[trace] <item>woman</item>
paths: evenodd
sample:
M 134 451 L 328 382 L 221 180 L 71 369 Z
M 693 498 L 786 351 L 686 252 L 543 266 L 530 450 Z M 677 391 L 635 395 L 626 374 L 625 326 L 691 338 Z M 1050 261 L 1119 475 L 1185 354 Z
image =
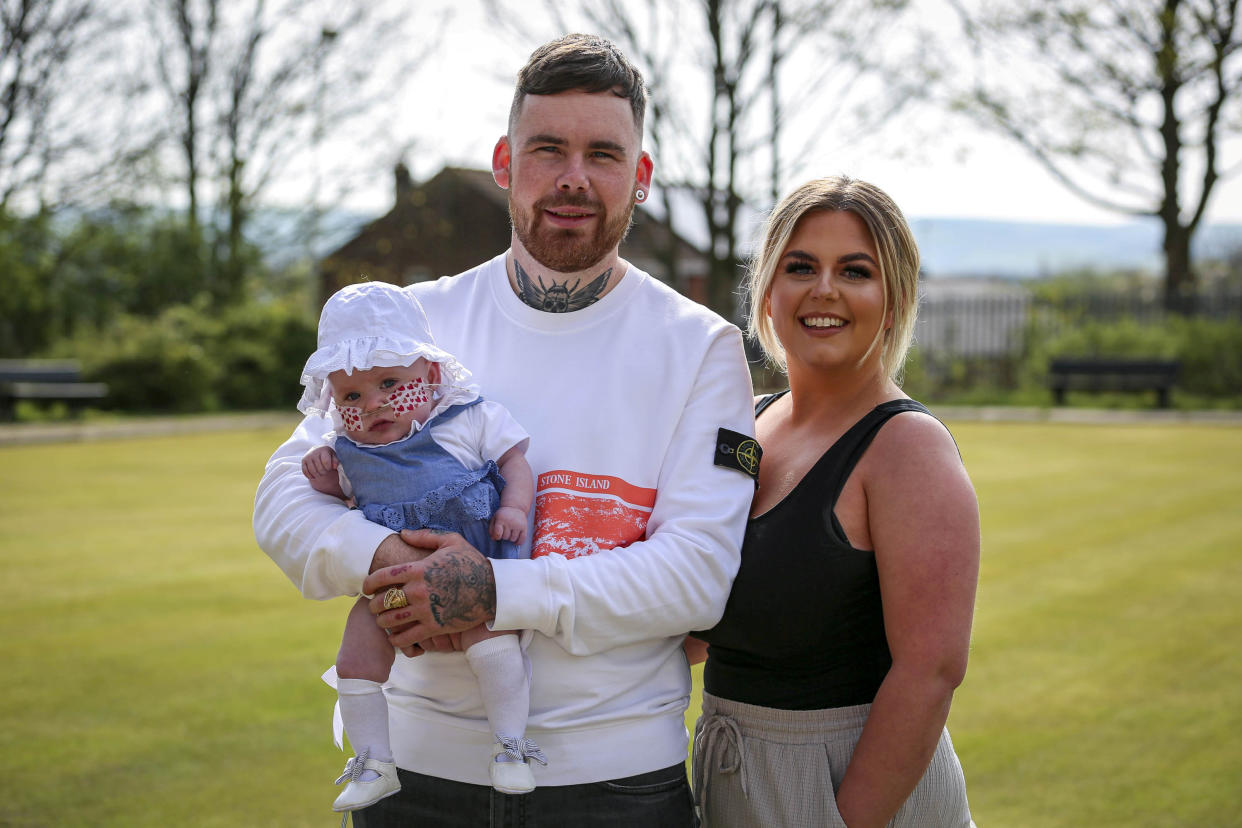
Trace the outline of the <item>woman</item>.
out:
M 888 196 L 871 184 L 836 176 L 809 182 L 788 196 L 771 215 L 750 279 L 751 333 L 788 377 L 789 390 L 757 401 L 756 432 L 763 454 L 739 571 L 724 616 L 716 627 L 686 642 L 692 662 L 707 657 L 703 714 L 696 727 L 692 765 L 705 826 L 971 825 L 963 776 L 945 726 L 954 690 L 964 678 L 978 572 L 979 534 L 976 498 L 951 435 L 923 406 L 905 396 L 896 382 L 913 334 L 919 255 L 904 216 Z

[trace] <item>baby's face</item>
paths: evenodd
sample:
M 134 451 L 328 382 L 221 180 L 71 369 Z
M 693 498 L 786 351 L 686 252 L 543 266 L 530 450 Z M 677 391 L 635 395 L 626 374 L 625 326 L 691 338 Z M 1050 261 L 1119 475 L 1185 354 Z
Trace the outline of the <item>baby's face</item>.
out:
M 333 399 L 343 418 L 350 436 L 359 442 L 371 444 L 386 444 L 404 438 L 409 434 L 412 421 L 425 422 L 434 405 L 430 388 L 439 382 L 439 365 L 420 358 L 411 366 L 377 367 L 348 374 L 343 371 L 333 372 L 329 377 L 333 392 Z

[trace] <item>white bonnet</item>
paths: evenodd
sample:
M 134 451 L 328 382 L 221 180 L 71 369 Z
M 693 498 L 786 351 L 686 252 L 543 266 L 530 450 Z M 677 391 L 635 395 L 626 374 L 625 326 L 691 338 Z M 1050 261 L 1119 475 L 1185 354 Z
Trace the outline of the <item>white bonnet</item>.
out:
M 373 368 L 410 365 L 421 357 L 440 364 L 443 385 L 464 386 L 470 374 L 452 355 L 436 346 L 423 308 L 412 292 L 386 282 L 365 282 L 344 287 L 329 298 L 322 309 L 318 329 L 318 347 L 305 364 L 301 378 L 305 390 L 298 406 L 299 411 L 326 414 L 330 408 L 330 393 L 326 380 L 332 372 L 343 369 L 346 373 Z

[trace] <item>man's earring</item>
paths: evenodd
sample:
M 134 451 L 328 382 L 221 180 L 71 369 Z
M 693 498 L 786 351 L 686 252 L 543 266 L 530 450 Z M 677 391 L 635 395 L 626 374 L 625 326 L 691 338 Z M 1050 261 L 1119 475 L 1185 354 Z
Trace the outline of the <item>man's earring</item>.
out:
M 640 188 L 635 190 L 635 196 L 636 200 L 640 202 L 644 201 L 646 197 L 646 192 Z

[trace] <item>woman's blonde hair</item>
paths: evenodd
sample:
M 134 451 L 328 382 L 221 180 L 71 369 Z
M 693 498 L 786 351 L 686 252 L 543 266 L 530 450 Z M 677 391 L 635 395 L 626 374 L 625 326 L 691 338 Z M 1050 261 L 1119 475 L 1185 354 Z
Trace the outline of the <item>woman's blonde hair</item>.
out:
M 758 341 L 770 361 L 782 371 L 786 370 L 785 351 L 764 308 L 779 263 L 800 220 L 809 213 L 819 211 L 845 211 L 857 215 L 867 227 L 878 254 L 885 316 L 892 315 L 892 326 L 880 329 L 863 359 L 868 358 L 878 346 L 881 350 L 881 363 L 888 378 L 898 378 L 912 340 L 917 309 L 917 284 L 920 262 L 917 244 L 902 212 L 887 194 L 874 185 L 845 176 L 834 176 L 810 181 L 797 188 L 776 206 L 765 224 L 762 243 L 751 263 L 746 287 L 749 309 L 748 334 Z

